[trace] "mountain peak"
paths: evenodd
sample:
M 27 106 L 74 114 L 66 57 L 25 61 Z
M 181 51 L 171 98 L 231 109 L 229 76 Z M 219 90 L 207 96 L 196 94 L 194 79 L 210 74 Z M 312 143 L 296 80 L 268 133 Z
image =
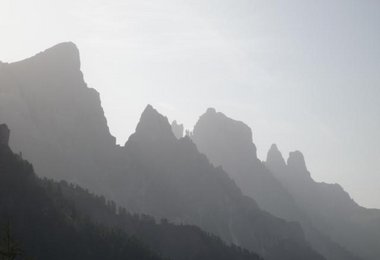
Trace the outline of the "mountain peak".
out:
M 59 43 L 51 47 L 40 53 L 56 53 L 67 54 L 70 56 L 79 56 L 79 50 L 75 43 L 71 42 L 61 42 L 63 43 Z
M 66 51 L 77 52 L 75 53 L 79 52 L 78 48 L 75 43 L 74 43 L 70 41 L 66 42 L 62 42 L 55 45 L 47 49 L 48 50 L 59 50 L 63 51 L 64 50 Z
M 276 144 L 274 142 L 271 146 L 269 151 L 280 152 Z
M 253 142 L 251 128 L 242 122 L 228 117 L 222 113 L 217 111 L 213 108 L 208 108 L 206 112 L 200 117 L 194 128 L 193 135 L 193 139 L 197 145 L 201 146 L 199 150 L 208 150 L 208 146 L 221 145 L 220 150 L 226 146 L 229 147 L 230 153 L 238 152 L 244 154 L 248 157 L 247 160 L 251 160 L 251 156 L 257 159 L 256 152 L 256 148 Z
M 4 145 L 8 146 L 9 142 L 10 131 L 7 125 L 5 124 L 0 124 L 0 145 Z
M 276 144 L 272 144 L 267 154 L 267 156 L 266 163 L 271 165 L 272 166 L 281 167 L 285 167 L 286 165 L 285 161 L 283 157 Z
M 216 114 L 217 113 L 215 108 L 210 107 L 210 108 L 207 109 L 206 114 Z
M 48 49 L 41 53 L 42 55 L 47 56 L 48 56 L 50 61 L 56 62 L 58 60 L 60 61 L 61 65 L 75 68 L 76 69 L 80 69 L 80 57 L 79 50 L 76 45 L 72 42 L 64 42 L 56 45 Z
M 299 151 L 289 152 L 289 157 L 287 161 L 287 165 L 291 168 L 300 171 L 307 171 L 307 169 L 305 161 L 303 154 Z
M 27 59 L 13 63 L 18 64 L 23 63 L 32 64 L 36 69 L 39 68 L 42 70 L 60 70 L 58 71 L 66 70 L 70 71 L 75 70 L 75 71 L 80 70 L 80 57 L 79 50 L 76 45 L 72 42 L 62 42 L 51 47 Z
M 226 130 L 230 134 L 235 134 L 239 136 L 247 141 L 252 142 L 252 132 L 251 128 L 244 123 L 240 121 L 230 118 L 221 112 L 217 112 L 214 108 L 208 108 L 206 112 L 200 117 L 194 128 L 194 132 L 203 125 L 216 128 L 214 130 L 220 129 L 218 130 Z
M 175 138 L 168 120 L 165 116 L 161 115 L 153 106 L 149 104 L 144 110 L 141 116 L 138 124 L 136 128 L 135 134 L 151 139 L 156 137 L 160 139 L 171 139 Z
M 153 120 L 160 121 L 165 121 L 165 123 L 169 124 L 168 119 L 159 113 L 152 105 L 148 104 L 145 108 L 140 118 L 140 123 L 145 121 L 146 120 L 155 119 Z

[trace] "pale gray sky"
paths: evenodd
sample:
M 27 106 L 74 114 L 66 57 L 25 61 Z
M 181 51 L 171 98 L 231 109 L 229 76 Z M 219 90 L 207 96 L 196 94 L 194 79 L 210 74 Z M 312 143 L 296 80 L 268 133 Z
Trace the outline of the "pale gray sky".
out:
M 271 1 L 233 0 L 66 0 L 59 1 L 43 0 L 0 0 L 0 60 L 9 62 L 23 59 L 62 41 L 74 41 L 80 49 L 83 73 L 88 84 L 99 91 L 112 133 L 123 143 L 133 131 L 143 109 L 149 102 L 171 120 L 176 119 L 190 129 L 202 113 L 211 106 L 233 118 L 242 120 L 252 127 L 260 158 L 264 160 L 271 143 L 276 142 L 286 158 L 289 151 L 299 149 L 305 154 L 309 169 L 316 180 L 340 184 L 362 205 L 380 208 L 380 1 L 350 0 L 317 0 Z

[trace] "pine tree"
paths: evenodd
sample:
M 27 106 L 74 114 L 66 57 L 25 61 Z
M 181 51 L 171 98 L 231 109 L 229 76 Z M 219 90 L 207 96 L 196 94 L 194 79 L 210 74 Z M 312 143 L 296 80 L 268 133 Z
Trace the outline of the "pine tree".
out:
M 18 245 L 16 241 L 12 238 L 10 225 L 11 224 L 7 223 L 4 229 L 4 236 L 2 239 L 0 246 L 0 252 L 1 260 L 14 260 L 23 253 L 21 249 Z

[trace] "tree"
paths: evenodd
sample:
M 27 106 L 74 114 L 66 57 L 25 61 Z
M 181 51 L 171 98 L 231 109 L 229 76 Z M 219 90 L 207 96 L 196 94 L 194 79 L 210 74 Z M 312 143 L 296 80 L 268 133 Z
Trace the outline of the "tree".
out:
M 23 253 L 21 249 L 18 245 L 16 241 L 12 238 L 11 233 L 10 223 L 8 222 L 5 227 L 4 230 L 4 236 L 1 241 L 0 248 L 0 252 L 1 260 L 14 260 Z

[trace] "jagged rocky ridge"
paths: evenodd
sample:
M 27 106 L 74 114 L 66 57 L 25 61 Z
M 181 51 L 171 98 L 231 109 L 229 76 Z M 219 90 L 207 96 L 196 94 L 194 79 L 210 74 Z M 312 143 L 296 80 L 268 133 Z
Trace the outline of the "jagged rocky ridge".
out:
M 316 259 L 321 258 L 311 250 L 305 241 L 300 227 L 294 223 L 288 223 L 261 210 L 252 199 L 245 197 L 235 184 L 222 169 L 213 167 L 205 156 L 199 153 L 195 145 L 188 136 L 178 140 L 171 131 L 171 127 L 167 119 L 161 115 L 151 106 L 147 106 L 142 115 L 135 133 L 131 135 L 124 148 L 127 170 L 117 182 L 122 184 L 119 195 L 127 198 L 122 204 L 133 210 L 139 212 L 146 212 L 154 216 L 163 217 L 177 221 L 198 225 L 207 231 L 219 236 L 225 241 L 234 243 L 259 253 L 267 259 L 300 259 L 305 258 Z M 293 248 L 288 253 L 286 248 Z
M 9 222 L 17 247 L 27 258 L 46 259 L 154 259 L 202 260 L 214 259 L 261 260 L 259 256 L 237 247 L 226 246 L 219 238 L 208 235 L 197 227 L 186 225 L 173 225 L 164 220 L 157 224 L 153 217 L 145 215 L 132 215 L 123 208 L 117 208 L 114 202 L 108 201 L 103 197 L 95 196 L 82 188 L 63 181 L 55 182 L 49 179 L 40 179 L 34 174 L 32 166 L 18 155 L 13 154 L 6 142 L 0 142 L 0 228 Z M 6 125 L 0 125 L 0 140 L 6 140 L 9 136 L 9 130 Z M 5 252 L 4 245 L 0 239 L 0 254 Z
M 44 176 L 57 178 L 80 184 L 102 194 L 109 195 L 103 188 L 105 167 L 111 167 L 116 164 L 113 160 L 116 147 L 114 137 L 110 135 L 101 105 L 98 91 L 87 87 L 80 69 L 80 60 L 78 48 L 71 42 L 59 44 L 28 59 L 18 62 L 0 65 L 0 120 L 7 123 L 13 134 L 10 141 L 10 145 L 14 151 L 23 153 L 24 157 L 33 163 L 37 172 Z
M 238 164 L 233 160 L 228 172 L 208 164 L 206 158 L 200 155 L 197 149 L 188 137 L 177 139 L 170 135 L 170 125 L 154 112 L 154 108 L 148 107 L 153 115 L 150 123 L 140 124 L 124 148 L 116 146 L 114 138 L 110 135 L 97 91 L 87 88 L 80 70 L 79 52 L 73 43 L 65 43 L 56 46 L 27 60 L 10 64 L 0 63 L 0 122 L 7 122 L 12 130 L 11 147 L 34 163 L 37 170 L 44 176 L 73 181 L 122 204 L 136 212 L 149 212 L 158 217 L 167 217 L 172 221 L 197 224 L 209 231 L 219 235 L 226 241 L 240 244 L 268 255 L 281 252 L 286 246 L 273 251 L 270 244 L 283 235 L 300 238 L 302 233 L 291 228 L 282 234 L 277 227 L 268 231 L 264 224 L 262 230 L 244 230 L 234 227 L 233 232 L 227 230 L 230 211 L 237 215 L 246 215 L 239 207 L 231 207 L 231 201 L 252 205 L 253 201 L 244 199 L 235 184 L 214 184 L 219 182 L 233 183 L 229 178 L 229 173 L 239 185 L 240 171 L 236 175 L 231 167 Z M 258 188 L 250 191 L 250 186 L 241 186 L 244 194 L 254 197 L 260 207 L 247 207 L 261 216 L 261 207 L 275 215 L 291 220 L 295 219 L 301 223 L 309 240 L 310 234 L 320 237 L 312 241 L 314 246 L 330 259 L 354 259 L 333 241 L 366 259 L 379 259 L 379 211 L 362 208 L 356 204 L 340 186 L 313 182 L 300 153 L 293 153 L 287 164 L 273 149 L 264 166 L 257 158 L 250 130 L 243 131 L 238 133 L 238 147 L 228 144 L 235 150 L 241 146 L 245 152 L 238 158 L 227 158 L 240 161 L 243 157 L 245 171 L 251 167 L 262 175 L 255 180 L 275 192 L 265 194 L 265 189 Z M 217 172 L 217 174 L 206 174 L 214 198 L 206 199 L 213 207 L 204 206 L 207 210 L 197 212 L 199 202 L 194 203 L 198 190 L 193 190 L 183 183 L 198 183 L 189 179 L 193 172 Z M 300 248 L 293 248 L 280 257 L 291 257 Z M 220 217 L 219 221 L 209 221 L 214 215 Z M 167 201 L 152 197 L 161 194 Z M 325 254 L 338 251 L 339 256 Z M 281 196 L 281 207 L 275 206 Z M 266 221 L 275 221 L 270 214 Z M 249 231 L 254 233 L 255 239 L 251 239 Z M 244 242 L 249 240 L 253 244 L 246 246 Z M 223 124 L 218 131 L 225 132 Z M 225 196 L 225 186 L 230 190 Z M 188 166 L 192 163 L 203 167 Z M 173 174 L 179 179 L 170 179 Z M 215 165 L 215 158 L 210 158 Z M 237 239 L 235 231 L 240 235 Z M 301 243 L 305 247 L 304 238 Z M 298 259 L 306 258 L 298 255 Z M 178 130 L 178 137 L 182 136 Z
M 291 221 L 296 221 L 301 223 L 307 239 L 313 246 L 317 250 L 328 259 L 338 260 L 359 259 L 347 250 L 333 241 L 326 235 L 317 230 L 313 225 L 307 214 L 298 205 L 291 194 L 264 164 L 257 157 L 255 144 L 253 142 L 252 131 L 247 125 L 242 122 L 234 120 L 210 107 L 199 119 L 194 128 L 192 138 L 201 152 L 207 155 L 207 156 L 214 165 L 223 167 L 236 182 L 244 193 L 256 199 L 260 207 L 275 215 Z M 281 163 L 281 159 L 275 154 L 273 157 Z M 296 154 L 295 159 L 299 158 Z
M 295 219 L 299 211 L 292 197 L 289 193 L 257 157 L 256 147 L 253 142 L 251 129 L 245 123 L 228 118 L 222 113 L 218 112 L 213 108 L 209 108 L 199 119 L 196 124 L 193 131 L 192 139 L 202 153 L 204 153 L 215 166 L 222 166 L 225 171 L 232 177 L 245 194 L 255 199 L 260 207 L 277 216 L 287 219 Z
M 0 254 L 2 259 L 74 259 L 82 260 L 91 259 L 127 259 L 142 260 L 165 259 L 160 257 L 137 240 L 133 239 L 119 229 L 110 229 L 90 222 L 76 210 L 69 201 L 65 200 L 61 194 L 57 193 L 53 196 L 44 187 L 42 181 L 35 176 L 31 164 L 23 160 L 20 156 L 13 153 L 5 140 L 9 139 L 9 131 L 6 125 L 0 125 L 0 173 Z
M 31 161 L 41 175 L 76 182 L 100 194 L 104 194 L 129 210 L 141 213 L 149 213 L 156 217 L 166 217 L 172 221 L 199 225 L 205 230 L 221 237 L 224 241 L 234 243 L 264 255 L 268 259 L 323 259 L 313 251 L 305 241 L 302 230 L 298 224 L 287 222 L 262 211 L 251 198 L 246 197 L 222 169 L 213 167 L 204 156 L 199 153 L 196 147 L 188 137 L 177 139 L 172 133 L 170 124 L 149 105 L 144 112 L 134 134 L 130 138 L 124 147 L 118 147 L 109 132 L 97 92 L 87 87 L 79 68 L 78 50 L 72 43 L 64 43 L 56 46 L 27 60 L 10 64 L 2 64 L 0 71 L 0 100 L 0 120 L 8 122 L 14 134 L 10 141 L 13 148 L 17 151 L 22 151 L 25 157 Z
M 310 173 L 307 169 L 303 154 L 299 151 L 291 152 L 286 163 L 276 145 L 272 145 L 267 156 L 266 164 L 283 184 L 291 193 L 299 206 L 308 216 L 315 227 L 323 233 L 327 235 L 362 258 L 374 260 L 380 258 L 380 210 L 376 209 L 369 209 L 359 206 L 340 185 L 336 184 L 319 183 L 313 180 Z

